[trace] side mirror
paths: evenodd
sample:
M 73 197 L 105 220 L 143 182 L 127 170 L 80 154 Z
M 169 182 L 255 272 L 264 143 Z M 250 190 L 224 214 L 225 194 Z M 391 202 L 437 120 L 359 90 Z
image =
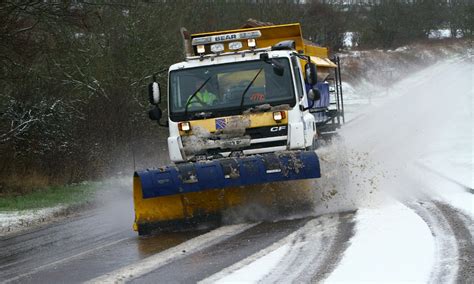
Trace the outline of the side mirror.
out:
M 308 92 L 308 99 L 313 102 L 316 101 L 320 100 L 321 96 L 319 89 L 315 88 L 311 88 Z
M 307 83 L 311 85 L 315 85 L 317 82 L 317 71 L 316 64 L 312 63 L 313 62 L 309 62 L 305 65 L 305 69 L 306 83 Z
M 155 120 L 159 122 L 162 116 L 162 110 L 158 107 L 156 107 L 148 111 L 149 118 L 152 120 Z
M 158 105 L 161 101 L 160 92 L 160 84 L 155 81 L 148 85 L 149 100 L 150 104 L 154 105 Z

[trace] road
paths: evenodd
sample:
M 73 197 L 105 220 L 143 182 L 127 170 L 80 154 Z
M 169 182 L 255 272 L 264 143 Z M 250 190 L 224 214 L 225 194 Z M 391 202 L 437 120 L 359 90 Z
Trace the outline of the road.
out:
M 0 268 L 2 281 L 45 283 L 83 282 L 120 268 L 133 264 L 190 240 L 198 236 L 207 234 L 210 230 L 170 233 L 162 233 L 149 237 L 139 237 L 130 228 L 133 216 L 130 200 L 124 199 L 108 205 L 107 208 L 122 208 L 111 212 L 106 208 L 90 210 L 70 219 L 30 231 L 2 238 L 0 250 Z M 220 241 L 193 253 L 184 253 L 176 260 L 141 276 L 137 279 L 152 282 L 156 276 L 164 281 L 193 282 L 203 279 L 267 247 L 296 231 L 313 220 L 325 219 L 321 217 L 315 219 L 307 218 L 250 224 L 244 231 L 236 230 L 224 238 L 218 233 L 211 240 L 218 239 Z M 334 219 L 339 221 L 339 215 L 334 215 Z M 351 237 L 349 232 L 345 238 Z M 320 228 L 322 224 L 315 224 Z
M 284 246 L 288 247 L 261 279 L 262 283 L 317 282 L 329 276 L 341 259 L 355 233 L 356 211 L 287 220 L 227 226 L 213 230 L 173 233 L 162 233 L 149 237 L 139 237 L 126 226 L 112 226 L 106 220 L 111 216 L 106 212 L 96 210 L 70 220 L 47 226 L 43 228 L 2 239 L 0 268 L 2 281 L 9 283 L 51 283 L 110 282 L 125 280 L 135 283 L 177 283 L 216 282 L 241 269 L 249 266 L 257 260 Z M 444 203 L 432 201 L 418 201 L 408 206 L 425 221 L 436 241 L 438 252 L 430 278 L 433 282 L 445 282 L 449 279 L 454 279 L 458 282 L 469 282 L 473 275 L 472 267 L 474 251 L 472 240 L 472 218 Z M 453 263 L 457 263 L 458 269 L 453 271 Z
M 433 66 L 417 74 L 394 89 L 397 94 L 390 102 L 389 107 L 376 109 L 372 114 L 362 114 L 342 132 L 346 151 L 321 151 L 322 169 L 326 169 L 326 177 L 315 183 L 315 211 L 305 216 L 289 216 L 279 220 L 234 224 L 189 232 L 161 233 L 148 237 L 140 237 L 131 230 L 133 214 L 130 190 L 124 190 L 111 201 L 64 220 L 35 229 L 2 238 L 0 248 L 0 281 L 7 283 L 81 283 L 125 282 L 148 283 L 207 283 L 240 281 L 264 283 L 362 281 L 396 281 L 474 283 L 473 209 L 474 205 L 472 183 L 460 174 L 467 169 L 472 180 L 472 164 L 462 164 L 467 154 L 465 144 L 472 147 L 472 119 L 472 78 L 466 75 L 472 74 L 472 63 L 462 58 Z M 454 98 L 451 107 L 464 110 L 446 117 L 437 115 L 444 105 L 440 100 L 449 90 Z M 456 90 L 443 84 L 443 80 L 457 80 Z M 406 106 L 406 95 L 420 94 L 410 99 L 412 108 Z M 337 187 L 336 194 L 325 187 Z M 439 144 L 439 141 L 449 141 L 449 145 Z M 340 179 L 341 172 L 348 176 Z M 448 125 L 457 125 L 454 130 Z

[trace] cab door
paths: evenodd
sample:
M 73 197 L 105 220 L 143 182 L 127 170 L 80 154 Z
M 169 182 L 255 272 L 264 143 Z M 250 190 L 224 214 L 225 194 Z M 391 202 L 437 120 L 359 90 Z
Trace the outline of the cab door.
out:
M 293 71 L 295 80 L 294 80 L 299 101 L 300 109 L 306 108 L 308 107 L 308 103 L 306 85 L 304 80 L 301 66 L 299 58 L 293 55 L 292 59 Z M 316 136 L 316 122 L 314 117 L 308 110 L 300 111 L 301 121 L 303 126 L 304 136 L 304 148 L 311 147 Z

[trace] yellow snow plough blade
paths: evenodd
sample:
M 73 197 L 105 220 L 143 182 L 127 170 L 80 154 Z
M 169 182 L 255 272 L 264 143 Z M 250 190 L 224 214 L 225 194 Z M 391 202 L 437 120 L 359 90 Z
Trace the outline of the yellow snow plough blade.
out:
M 141 235 L 146 235 L 150 233 L 154 230 L 174 230 L 188 226 L 198 225 L 203 221 L 219 221 L 223 212 L 251 204 L 256 205 L 258 209 L 252 208 L 260 212 L 269 208 L 271 212 L 277 209 L 282 209 L 287 212 L 289 207 L 302 206 L 308 205 L 314 185 L 311 180 L 304 180 L 237 187 L 209 190 L 199 192 L 185 193 L 177 195 L 163 196 L 152 198 L 143 198 L 140 177 L 134 177 L 134 183 L 133 187 L 134 193 L 135 220 L 133 228 Z M 244 211 L 250 214 L 255 214 Z
M 153 228 L 161 228 L 178 226 L 182 223 L 191 222 L 200 217 L 203 218 L 209 217 L 219 212 L 225 208 L 241 204 L 241 198 L 238 188 L 217 189 L 204 191 L 157 197 L 144 199 L 142 195 L 142 188 L 140 178 L 135 176 L 133 181 L 135 216 L 134 229 L 141 234 L 146 234 Z
M 314 151 L 289 151 L 278 153 L 270 153 L 234 158 L 226 158 L 185 163 L 147 170 L 134 172 L 134 195 L 135 217 L 134 229 L 138 231 L 140 235 L 147 234 L 154 228 L 178 228 L 182 225 L 197 224 L 207 220 L 219 220 L 222 212 L 226 209 L 257 202 L 265 206 L 285 197 L 294 197 L 298 198 L 299 194 L 291 194 L 292 189 L 302 187 L 292 182 L 298 180 L 309 180 L 320 177 L 319 159 Z M 284 206 L 288 201 L 276 202 Z

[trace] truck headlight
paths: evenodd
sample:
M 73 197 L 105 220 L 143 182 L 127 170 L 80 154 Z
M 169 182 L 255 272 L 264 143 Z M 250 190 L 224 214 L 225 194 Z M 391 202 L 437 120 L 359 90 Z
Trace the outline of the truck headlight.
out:
M 279 122 L 285 118 L 286 118 L 286 113 L 283 111 L 279 111 L 277 112 L 273 112 L 273 119 L 277 122 Z
M 211 51 L 214 53 L 219 53 L 223 51 L 224 51 L 224 44 L 220 43 L 215 44 L 211 45 Z
M 198 45 L 197 48 L 197 53 L 201 54 L 205 53 L 205 45 Z
M 252 39 L 248 39 L 248 47 L 251 48 L 255 48 L 256 46 L 256 41 L 253 37 Z
M 228 46 L 230 50 L 238 50 L 242 48 L 242 43 L 240 41 L 236 41 L 234 42 L 230 42 Z
M 179 122 L 178 125 L 178 129 L 181 131 L 187 132 L 191 130 L 191 127 L 190 122 Z

